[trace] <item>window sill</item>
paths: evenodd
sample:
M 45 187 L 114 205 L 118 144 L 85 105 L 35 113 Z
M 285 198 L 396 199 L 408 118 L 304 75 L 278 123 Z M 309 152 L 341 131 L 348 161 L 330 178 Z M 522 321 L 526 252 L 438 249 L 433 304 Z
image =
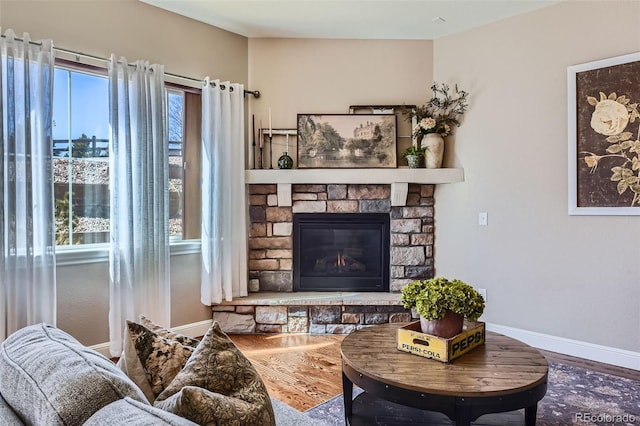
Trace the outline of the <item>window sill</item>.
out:
M 109 244 L 93 244 L 85 246 L 56 248 L 56 262 L 57 266 L 64 266 L 95 263 L 109 262 Z M 170 252 L 172 256 L 200 253 L 201 243 L 199 239 L 191 240 L 178 240 L 170 243 Z

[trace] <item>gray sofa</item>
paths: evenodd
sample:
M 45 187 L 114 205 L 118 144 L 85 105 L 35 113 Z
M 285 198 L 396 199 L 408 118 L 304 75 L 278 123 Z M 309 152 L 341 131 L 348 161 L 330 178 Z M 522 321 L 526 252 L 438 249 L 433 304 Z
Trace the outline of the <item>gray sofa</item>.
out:
M 68 334 L 50 325 L 40 324 L 24 328 L 11 335 L 0 347 L 0 425 L 115 425 L 194 425 L 194 423 L 184 418 L 152 406 L 143 393 L 113 362 L 91 349 L 84 346 Z
M 144 325 L 128 321 L 123 353 L 118 365 L 91 349 L 84 346 L 67 333 L 50 325 L 38 324 L 18 330 L 0 345 L 0 425 L 110 425 L 212 425 L 275 426 L 276 420 L 272 402 L 258 372 L 215 322 L 200 341 L 172 332 L 141 316 Z M 279 424 L 287 424 L 282 417 L 286 410 L 279 409 Z

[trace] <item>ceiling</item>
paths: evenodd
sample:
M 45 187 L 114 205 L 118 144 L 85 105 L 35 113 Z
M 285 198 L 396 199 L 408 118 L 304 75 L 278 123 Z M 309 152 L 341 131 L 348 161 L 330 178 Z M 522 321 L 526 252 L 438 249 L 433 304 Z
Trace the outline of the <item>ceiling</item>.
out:
M 555 4 L 562 0 L 139 0 L 144 2 L 250 38 L 322 38 L 345 39 L 405 39 L 432 40 L 520 14 Z

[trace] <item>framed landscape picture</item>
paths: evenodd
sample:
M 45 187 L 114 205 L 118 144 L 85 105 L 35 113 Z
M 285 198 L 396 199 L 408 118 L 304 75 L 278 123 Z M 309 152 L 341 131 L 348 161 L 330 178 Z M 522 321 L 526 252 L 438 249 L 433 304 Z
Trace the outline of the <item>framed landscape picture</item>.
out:
M 297 114 L 297 132 L 298 136 L 297 153 L 297 168 L 395 168 L 397 164 L 396 141 L 396 114 Z
M 640 95 L 640 52 L 568 67 L 568 93 L 569 215 L 640 215 L 640 115 L 639 111 Z

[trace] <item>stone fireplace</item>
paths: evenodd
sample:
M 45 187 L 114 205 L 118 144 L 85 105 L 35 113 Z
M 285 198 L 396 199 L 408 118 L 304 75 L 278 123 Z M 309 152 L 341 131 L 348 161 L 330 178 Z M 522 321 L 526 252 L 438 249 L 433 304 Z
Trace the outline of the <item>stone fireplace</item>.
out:
M 213 319 L 221 323 L 224 331 L 240 333 L 264 332 L 283 333 L 349 333 L 360 328 L 383 323 L 412 321 L 412 314 L 401 306 L 399 292 L 404 285 L 416 279 L 433 277 L 434 271 L 433 255 L 434 233 L 434 184 L 405 184 L 400 205 L 391 184 L 344 184 L 340 183 L 322 184 L 296 184 L 284 185 L 265 183 L 248 184 L 249 196 L 249 296 L 213 306 Z M 388 274 L 389 287 L 377 292 L 337 291 L 333 290 L 322 292 L 294 291 L 296 262 L 294 258 L 294 219 L 309 214 L 335 215 L 336 219 L 344 215 L 365 217 L 372 214 L 385 217 L 389 225 L 389 233 L 385 240 L 389 252 L 383 274 Z M 352 247 L 348 253 L 335 254 L 336 259 L 341 258 L 346 262 L 345 255 L 356 258 Z M 282 192 L 291 197 L 279 198 Z M 260 169 L 259 173 L 272 172 Z
M 407 283 L 415 279 L 433 277 L 434 209 L 434 184 L 409 184 L 405 206 L 391 206 L 391 185 L 384 184 L 293 184 L 291 192 L 292 206 L 278 206 L 277 184 L 251 184 L 249 188 L 249 213 L 250 219 L 249 242 L 249 292 L 290 292 L 294 290 L 294 282 L 293 235 L 293 221 L 296 214 L 322 213 L 331 214 L 388 214 L 390 227 L 388 272 L 391 292 L 398 292 Z
M 425 169 L 390 168 L 386 169 L 305 169 L 283 170 L 260 169 L 246 170 L 250 227 L 248 236 L 249 256 L 249 295 L 213 306 L 213 319 L 220 322 L 224 331 L 242 333 L 263 332 L 286 333 L 347 333 L 376 324 L 412 321 L 416 319 L 401 304 L 400 289 L 415 279 L 430 278 L 434 276 L 434 185 L 464 181 L 464 170 L 457 168 Z M 294 216 L 319 213 L 329 215 L 354 214 L 377 214 L 385 216 L 389 221 L 388 291 L 294 291 L 296 265 L 293 254 L 294 242 Z M 345 260 L 343 252 L 335 258 Z

